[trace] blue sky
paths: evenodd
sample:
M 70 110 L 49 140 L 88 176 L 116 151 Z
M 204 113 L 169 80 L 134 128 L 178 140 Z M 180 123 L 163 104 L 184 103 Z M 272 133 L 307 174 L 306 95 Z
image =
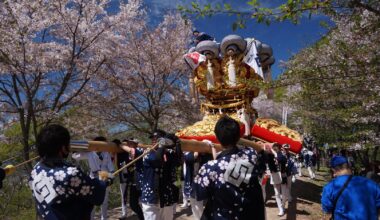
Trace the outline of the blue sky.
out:
M 272 46 L 276 62 L 272 67 L 272 73 L 275 78 L 284 71 L 280 67 L 280 61 L 287 61 L 293 55 L 302 49 L 313 44 L 327 32 L 326 28 L 321 27 L 320 21 L 330 21 L 325 16 L 313 16 L 311 19 L 307 18 L 302 18 L 299 24 L 295 25 L 289 22 L 273 23 L 268 26 L 264 24 L 258 24 L 253 20 L 249 21 L 246 28 L 234 31 L 232 29 L 232 24 L 235 19 L 233 16 L 223 15 L 216 15 L 211 17 L 192 19 L 195 28 L 201 32 L 205 32 L 214 37 L 220 42 L 227 34 L 237 34 L 243 37 L 252 37 Z M 159 23 L 162 16 L 165 12 L 173 10 L 179 5 L 190 6 L 192 1 L 188 0 L 181 1 L 177 0 L 143 0 L 148 10 L 152 24 Z M 219 3 L 223 5 L 225 3 L 230 3 L 236 8 L 243 11 L 249 10 L 246 1 L 237 0 L 233 1 L 214 0 L 212 1 L 198 1 L 202 3 Z M 285 1 L 277 0 L 266 0 L 262 1 L 265 6 L 274 6 Z

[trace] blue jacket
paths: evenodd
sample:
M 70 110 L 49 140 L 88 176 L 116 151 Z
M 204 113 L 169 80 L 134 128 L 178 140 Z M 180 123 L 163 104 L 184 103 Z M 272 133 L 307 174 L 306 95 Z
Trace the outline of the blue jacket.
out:
M 337 220 L 341 219 L 356 220 L 362 219 L 371 220 L 378 220 L 377 213 L 380 206 L 380 189 L 379 185 L 372 181 L 366 178 L 358 176 L 354 176 L 349 183 L 346 189 L 342 193 L 337 202 L 334 214 L 334 219 Z M 349 175 L 343 175 L 337 177 L 324 186 L 321 200 L 323 212 L 328 213 L 332 213 L 333 209 L 333 202 L 337 196 L 338 193 L 343 186 L 347 179 L 348 179 Z

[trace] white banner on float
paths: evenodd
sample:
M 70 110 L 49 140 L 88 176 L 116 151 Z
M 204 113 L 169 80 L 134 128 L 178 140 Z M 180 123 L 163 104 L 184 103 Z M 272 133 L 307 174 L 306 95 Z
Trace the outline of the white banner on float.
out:
M 251 39 L 246 39 L 247 43 L 247 52 L 243 60 L 245 63 L 255 70 L 256 73 L 262 77 L 262 79 L 264 79 L 264 75 L 261 66 L 260 61 L 258 56 L 258 52 L 256 47 L 256 43 L 254 39 L 253 38 Z
M 206 61 L 206 57 L 203 55 L 197 52 L 192 52 L 184 55 L 184 58 L 186 62 L 191 68 L 193 70 L 198 67 L 201 62 Z

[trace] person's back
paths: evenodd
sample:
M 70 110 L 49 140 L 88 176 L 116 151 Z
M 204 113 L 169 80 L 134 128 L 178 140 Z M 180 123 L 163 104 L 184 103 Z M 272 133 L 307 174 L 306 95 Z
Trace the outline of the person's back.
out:
M 353 176 L 349 167 L 347 159 L 341 156 L 332 157 L 331 165 L 335 178 L 325 186 L 324 186 L 321 200 L 323 212 L 329 215 L 334 215 L 334 219 L 347 219 L 351 220 L 358 219 L 364 219 L 373 220 L 378 219 L 378 211 L 380 207 L 380 188 L 378 184 L 366 178 L 358 176 Z M 339 192 L 343 189 L 343 190 L 338 198 Z M 336 205 L 334 206 L 334 201 Z M 350 180 L 350 176 L 352 176 Z
M 252 219 L 252 215 L 257 219 L 264 219 L 264 206 L 262 192 L 258 180 L 258 175 L 256 165 L 256 156 L 254 151 L 250 148 L 245 148 L 239 149 L 236 147 L 227 152 L 223 151 L 215 160 L 210 161 L 201 167 L 194 181 L 195 183 L 196 199 L 201 200 L 207 199 L 211 195 L 211 200 L 208 201 L 204 211 L 204 216 L 214 219 Z
M 104 198 L 106 185 L 104 182 L 89 177 L 79 169 L 61 160 L 50 160 L 46 159 L 36 164 L 31 174 L 30 182 L 29 183 L 33 192 L 33 195 L 37 202 L 38 211 L 42 218 L 47 219 L 68 219 L 72 220 L 76 219 L 81 220 L 86 219 L 90 219 L 90 215 L 94 205 L 98 205 L 102 204 Z
M 258 156 L 253 149 L 244 147 L 239 149 L 236 145 L 240 137 L 240 125 L 234 120 L 226 116 L 222 116 L 218 121 L 215 127 L 215 134 L 223 149 L 215 160 L 210 161 L 202 166 L 194 180 L 194 189 L 197 209 L 202 210 L 204 206 L 198 201 L 206 201 L 205 209 L 201 212 L 202 219 L 238 219 L 242 220 L 255 219 L 265 219 L 265 210 L 262 191 L 259 183 L 258 178 L 262 171 L 258 164 Z M 261 147 L 256 150 L 263 151 Z
M 336 204 L 336 208 L 334 214 L 334 219 L 377 219 L 378 208 L 380 208 L 380 187 L 373 181 L 363 177 L 357 176 L 353 176 L 350 182 L 347 187 L 342 193 Z M 343 175 L 338 177 L 337 177 L 325 186 L 323 192 L 322 198 L 322 207 L 325 212 L 332 212 L 332 201 L 336 198 L 339 191 L 343 186 L 346 181 L 349 177 L 349 175 Z M 330 199 L 323 199 L 328 197 Z
M 80 169 L 65 162 L 70 150 L 70 135 L 67 129 L 59 125 L 50 125 L 41 130 L 37 137 L 36 144 L 39 155 L 41 159 L 33 168 L 29 182 L 29 185 L 36 203 L 38 215 L 45 219 L 54 220 L 58 219 L 77 220 L 81 220 L 90 219 L 90 215 L 94 205 L 100 205 L 104 200 L 106 188 L 109 183 L 96 179 L 92 179 L 80 170 Z

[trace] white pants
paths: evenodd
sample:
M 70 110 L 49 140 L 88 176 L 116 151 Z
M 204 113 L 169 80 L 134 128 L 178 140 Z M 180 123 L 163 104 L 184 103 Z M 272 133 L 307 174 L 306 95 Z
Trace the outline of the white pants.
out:
M 302 162 L 299 162 L 298 165 L 297 169 L 298 167 L 298 174 L 301 178 L 302 176 Z
M 183 204 L 185 205 L 189 204 L 188 203 L 189 197 L 188 199 L 184 192 L 184 188 L 185 182 L 183 182 L 182 186 L 183 200 Z
M 186 205 L 188 201 L 189 197 L 188 199 L 187 196 L 185 194 L 184 189 L 185 185 L 185 181 L 184 180 L 182 185 L 183 199 L 183 204 L 184 204 Z M 183 163 L 183 174 L 185 178 L 186 172 L 186 165 L 187 164 Z
M 170 220 L 174 219 L 174 209 L 176 205 L 177 204 L 175 204 L 171 206 L 166 206 L 162 208 L 159 205 L 155 204 L 144 204 L 143 202 L 142 206 L 142 210 L 144 215 L 144 219 L 147 220 Z
M 128 198 L 124 198 L 125 194 L 125 192 L 127 184 L 125 183 L 120 183 L 120 187 L 121 199 L 122 215 L 122 216 L 126 216 L 127 214 L 127 203 L 126 199 Z
M 109 193 L 109 187 L 106 188 L 105 196 L 104 200 L 101 206 L 101 220 L 106 220 L 107 218 L 108 203 Z M 94 207 L 91 214 L 91 219 L 94 219 L 95 213 L 95 207 Z
M 193 218 L 196 220 L 202 219 L 201 218 L 201 217 L 203 213 L 204 210 L 203 201 L 197 201 L 196 199 L 192 198 L 190 198 L 190 202 L 193 215 Z
M 309 177 L 313 179 L 315 178 L 314 167 L 312 166 L 307 168 L 309 173 Z
M 276 202 L 280 213 L 282 213 L 284 212 L 285 204 L 286 200 L 287 202 L 287 185 L 285 184 L 274 184 L 273 187 L 274 187 L 275 195 Z

